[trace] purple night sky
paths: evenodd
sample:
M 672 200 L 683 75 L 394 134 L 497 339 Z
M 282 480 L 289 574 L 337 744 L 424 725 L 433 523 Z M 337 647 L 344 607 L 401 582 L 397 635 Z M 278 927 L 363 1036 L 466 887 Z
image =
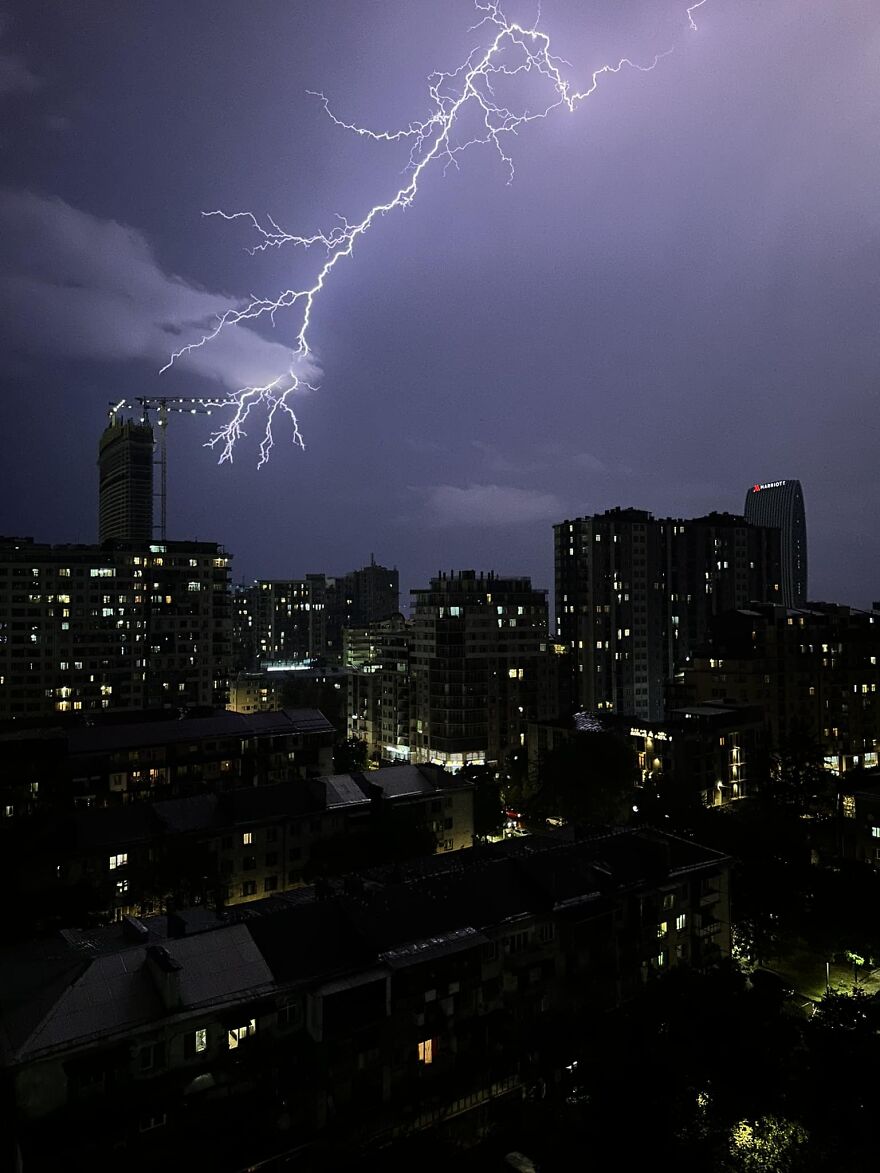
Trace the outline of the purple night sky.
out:
M 529 573 L 537 586 L 552 587 L 552 522 L 622 504 L 688 517 L 714 509 L 740 512 L 748 483 L 796 476 L 803 484 L 807 511 L 812 598 L 866 605 L 880 596 L 877 568 L 880 227 L 880 15 L 876 0 L 706 0 L 693 33 L 675 0 L 544 0 L 542 24 L 581 88 L 597 66 L 625 55 L 642 62 L 675 43 L 653 73 L 610 76 L 573 115 L 561 109 L 507 143 L 517 171 L 513 184 L 491 148 L 467 152 L 459 170 L 431 167 L 411 208 L 382 219 L 338 270 L 315 309 L 311 334 L 321 387 L 296 402 L 307 451 L 293 448 L 282 420 L 270 464 L 257 471 L 258 422 L 229 467 L 201 446 L 215 417 L 171 420 L 169 537 L 222 541 L 234 555 L 235 579 L 343 572 L 375 558 L 399 566 L 404 592 L 443 566 Z M 253 293 L 273 295 L 310 277 L 322 258 L 290 249 L 250 256 L 247 227 L 200 217 L 203 209 L 251 210 L 301 234 L 332 227 L 336 212 L 357 220 L 401 185 L 409 147 L 359 139 L 334 126 L 307 90 L 323 90 L 338 116 L 373 127 L 405 125 L 430 113 L 424 80 L 433 69 L 454 69 L 480 39 L 471 0 L 153 0 L 151 4 L 13 0 L 0 23 L 0 337 L 3 347 L 0 530 L 57 542 L 97 540 L 97 444 L 110 400 L 145 394 L 215 394 L 282 369 L 297 325 L 292 317 L 230 332 L 161 377 L 157 369 L 214 315 Z M 511 2 L 509 16 L 531 23 L 536 4 Z

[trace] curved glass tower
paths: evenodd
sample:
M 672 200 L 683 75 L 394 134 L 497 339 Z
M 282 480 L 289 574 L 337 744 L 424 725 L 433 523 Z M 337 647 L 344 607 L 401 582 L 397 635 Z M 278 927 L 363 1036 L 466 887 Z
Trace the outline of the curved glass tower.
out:
M 757 525 L 778 527 L 781 533 L 781 551 L 782 575 L 781 588 L 782 603 L 789 607 L 801 607 L 807 602 L 807 541 L 803 493 L 799 480 L 780 480 L 753 484 L 746 493 L 744 512 L 747 521 Z

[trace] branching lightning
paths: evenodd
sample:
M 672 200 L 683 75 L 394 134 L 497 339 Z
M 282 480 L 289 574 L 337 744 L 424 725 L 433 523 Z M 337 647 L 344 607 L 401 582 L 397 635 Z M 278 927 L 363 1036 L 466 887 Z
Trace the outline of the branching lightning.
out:
M 173 353 L 162 372 L 188 353 L 211 342 L 225 328 L 266 317 L 274 324 L 279 310 L 298 310 L 299 314 L 289 370 L 263 386 L 250 386 L 216 400 L 214 405 L 231 409 L 231 419 L 210 437 L 205 446 L 220 450 L 219 463 L 232 461 L 236 443 L 247 434 L 244 428 L 254 408 L 264 408 L 266 417 L 258 467 L 266 463 L 274 443 L 273 425 L 279 411 L 291 420 L 293 443 L 305 447 L 290 400 L 296 391 L 315 388 L 296 373 L 296 367 L 311 354 L 308 338 L 315 306 L 338 264 L 351 256 L 358 242 L 382 216 L 412 205 L 426 170 L 434 163 L 457 167 L 462 153 L 476 146 L 493 147 L 512 182 L 515 167 L 506 147 L 507 138 L 531 122 L 545 119 L 560 107 L 573 112 L 598 89 L 602 77 L 628 69 L 650 73 L 672 49 L 657 53 L 647 65 L 625 58 L 594 70 L 585 90 L 574 89 L 561 70 L 568 63 L 552 52 L 549 36 L 538 28 L 541 13 L 531 27 L 508 20 L 498 0 L 473 0 L 480 18 L 471 31 L 486 30 L 489 42 L 472 50 L 462 64 L 450 72 L 436 72 L 427 79 L 432 112 L 423 120 L 411 122 L 396 130 L 372 130 L 344 120 L 335 115 L 324 93 L 314 93 L 333 122 L 342 129 L 378 142 L 411 142 L 403 183 L 387 200 L 372 206 L 363 218 L 353 223 L 340 215 L 332 228 L 306 236 L 286 232 L 270 215 L 262 222 L 251 212 L 209 211 L 203 215 L 247 221 L 259 237 L 251 253 L 288 245 L 308 250 L 317 245 L 326 255 L 311 286 L 286 290 L 274 298 L 255 297 L 221 314 L 212 330 Z M 511 107 L 497 93 L 501 82 L 529 74 L 547 83 L 547 101 L 537 109 Z M 697 29 L 693 13 L 708 1 L 700 0 L 685 10 L 691 31 Z

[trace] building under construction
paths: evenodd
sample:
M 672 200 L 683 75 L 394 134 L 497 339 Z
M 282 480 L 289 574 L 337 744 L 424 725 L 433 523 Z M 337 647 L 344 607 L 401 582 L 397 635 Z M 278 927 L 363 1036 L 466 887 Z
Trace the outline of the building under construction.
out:
M 130 542 L 149 542 L 153 533 L 153 484 L 154 438 L 152 425 L 146 421 L 123 420 L 117 412 L 112 412 L 109 424 L 102 434 L 99 445 L 99 543 L 112 539 Z

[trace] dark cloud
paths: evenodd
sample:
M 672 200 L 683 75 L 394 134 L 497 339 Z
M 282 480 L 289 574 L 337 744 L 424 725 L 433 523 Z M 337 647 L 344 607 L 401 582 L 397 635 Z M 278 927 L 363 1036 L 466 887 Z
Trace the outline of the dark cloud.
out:
M 174 436 L 187 486 L 173 498 L 174 529 L 225 540 L 242 575 L 341 571 L 375 556 L 400 566 L 405 583 L 421 583 L 441 563 L 529 572 L 545 586 L 552 578 L 551 520 L 622 504 L 676 517 L 741 507 L 749 482 L 797 476 L 806 494 L 813 594 L 863 604 L 880 594 L 872 537 L 880 507 L 876 436 L 880 285 L 880 93 L 877 0 L 818 3 L 707 0 L 692 33 L 676 0 L 544 0 L 542 20 L 579 88 L 605 60 L 644 59 L 675 43 L 654 72 L 607 75 L 587 104 L 526 128 L 509 142 L 515 180 L 492 151 L 468 150 L 457 168 L 431 170 L 407 213 L 383 216 L 335 275 L 314 311 L 312 340 L 322 360 L 321 388 L 300 414 L 308 452 L 279 447 L 258 475 L 249 458 L 218 471 L 200 447 L 202 420 L 181 424 Z M 0 326 L 16 346 L 16 370 L 6 364 L 1 435 L 39 434 L 48 464 L 81 461 L 64 527 L 54 511 L 59 493 L 7 495 L 0 527 L 65 538 L 74 512 L 94 513 L 93 450 L 107 400 L 208 379 L 228 387 L 283 370 L 294 322 L 279 314 L 275 332 L 229 331 L 159 381 L 154 373 L 172 348 L 197 337 L 214 316 L 254 292 L 271 296 L 313 274 L 321 254 L 287 249 L 250 256 L 245 228 L 201 219 L 203 209 L 251 209 L 299 233 L 332 228 L 337 211 L 353 221 L 398 187 L 410 144 L 372 143 L 334 126 L 306 90 L 322 90 L 341 117 L 373 126 L 401 126 L 426 114 L 425 79 L 434 68 L 455 68 L 479 40 L 471 0 L 256 0 L 244 6 L 158 0 L 149 5 L 33 0 L 16 17 L 13 45 L 33 78 L 50 77 L 53 113 L 71 121 L 65 134 L 48 131 L 38 109 L 5 130 L 10 191 L 0 203 L 0 245 L 7 277 L 0 289 Z M 30 457 L 22 445 L 0 463 L 13 484 L 30 483 Z M 533 0 L 509 0 L 512 15 L 532 19 Z
M 43 80 L 28 64 L 23 56 L 0 44 L 0 97 L 15 93 L 33 93 L 43 86 Z M 0 42 L 2 42 L 7 33 L 7 22 L 5 17 L 0 13 Z
M 100 360 L 141 359 L 160 367 L 183 341 L 197 340 L 231 304 L 230 297 L 205 291 L 163 271 L 143 234 L 114 220 L 104 220 L 74 208 L 60 199 L 20 192 L 0 191 L 0 317 L 7 347 L 36 356 Z M 220 384 L 223 391 L 268 381 L 290 365 L 290 351 L 245 327 L 234 327 L 180 360 L 183 367 Z M 316 377 L 315 364 L 300 365 L 301 374 Z

